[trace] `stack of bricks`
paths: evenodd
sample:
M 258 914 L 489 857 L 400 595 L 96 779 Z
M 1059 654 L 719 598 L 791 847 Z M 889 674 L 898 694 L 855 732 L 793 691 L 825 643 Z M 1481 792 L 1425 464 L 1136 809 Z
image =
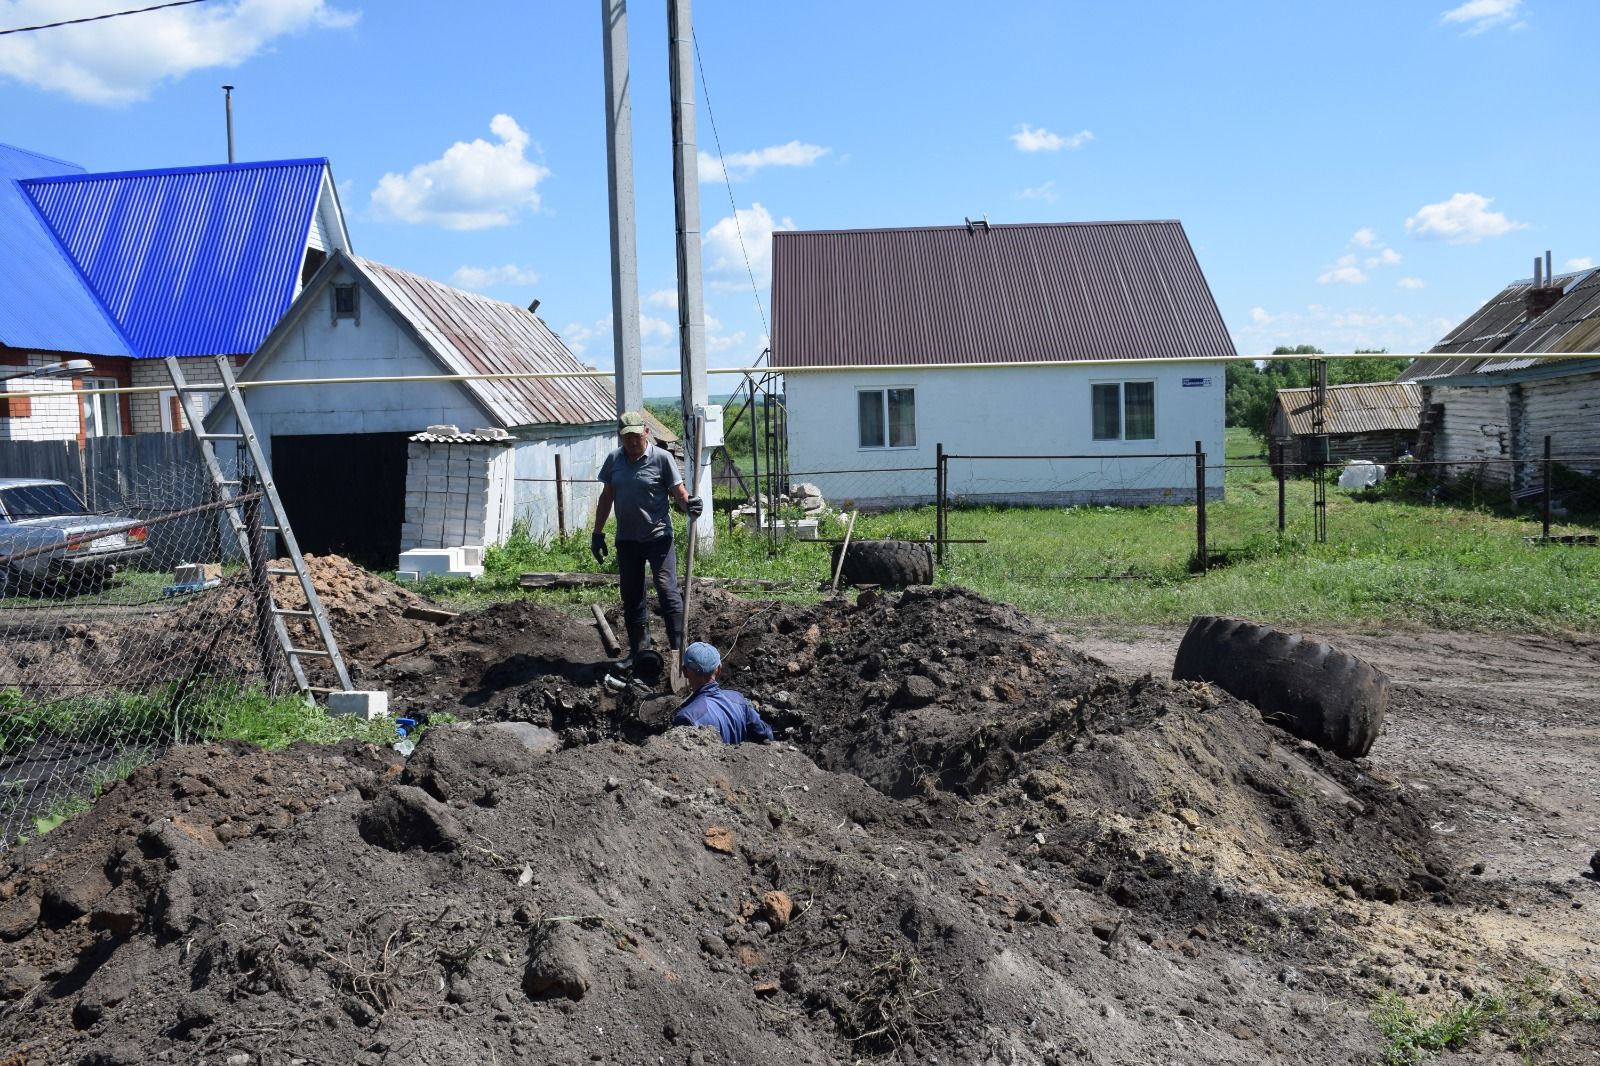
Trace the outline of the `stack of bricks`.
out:
M 458 433 L 456 442 L 412 438 L 408 445 L 408 460 L 401 550 L 483 545 L 488 531 L 493 461 L 510 441 L 462 440 Z M 430 431 L 417 437 L 446 436 L 433 431 L 452 427 L 430 427 Z

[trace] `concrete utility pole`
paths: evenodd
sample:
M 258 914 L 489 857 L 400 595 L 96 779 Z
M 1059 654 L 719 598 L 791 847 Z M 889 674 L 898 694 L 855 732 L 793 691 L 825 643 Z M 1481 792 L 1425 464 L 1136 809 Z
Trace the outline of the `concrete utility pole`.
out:
M 603 23 L 608 180 L 615 381 L 617 412 L 643 409 L 642 363 L 639 320 L 638 276 L 631 129 L 631 100 L 629 78 L 626 0 L 599 0 Z
M 234 86 L 230 84 L 222 85 L 225 95 L 225 104 L 227 139 L 227 157 L 230 164 L 235 163 L 233 121 L 233 115 L 231 103 L 231 96 Z
M 692 437 L 696 409 L 706 406 L 707 396 L 696 137 L 693 39 L 689 0 L 668 0 L 669 34 L 669 62 L 672 102 L 679 331 L 682 405 L 686 429 Z M 711 495 L 711 455 L 694 439 L 685 439 L 686 463 L 700 450 L 700 467 L 685 478 L 707 506 L 696 528 L 703 547 L 711 548 L 715 532 Z

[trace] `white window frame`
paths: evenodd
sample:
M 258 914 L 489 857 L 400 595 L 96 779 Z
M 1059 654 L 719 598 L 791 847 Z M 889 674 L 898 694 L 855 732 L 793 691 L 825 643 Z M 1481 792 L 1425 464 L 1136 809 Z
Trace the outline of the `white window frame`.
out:
M 1158 389 L 1156 380 L 1148 378 L 1112 379 L 1091 381 L 1089 396 L 1090 405 L 1089 420 L 1092 442 L 1096 444 L 1113 444 L 1118 443 L 1149 444 L 1159 437 L 1159 414 L 1157 402 Z M 1127 437 L 1127 411 L 1126 385 L 1148 384 L 1151 388 L 1151 433 L 1150 437 L 1132 438 Z M 1096 387 L 1115 386 L 1118 391 L 1118 432 L 1116 436 L 1102 437 L 1096 435 L 1094 424 Z
M 106 437 L 123 435 L 126 429 L 123 424 L 120 395 L 115 394 L 108 396 L 102 394 L 100 390 L 120 388 L 121 384 L 117 379 L 109 377 L 88 376 L 81 379 L 81 387 L 76 392 L 80 399 L 85 437 Z M 105 414 L 107 407 L 115 416 L 116 429 L 114 433 L 105 432 L 106 419 Z M 94 412 L 92 422 L 89 411 L 92 406 Z
M 857 419 L 857 450 L 874 452 L 891 451 L 914 451 L 917 447 L 917 418 L 916 387 L 908 384 L 888 384 L 873 386 L 862 386 L 855 388 L 856 402 L 855 411 Z M 912 442 L 908 444 L 893 445 L 889 443 L 890 431 L 888 396 L 891 391 L 901 391 L 910 392 L 912 397 Z M 880 409 L 883 420 L 883 443 L 878 445 L 861 444 L 861 432 L 860 415 L 861 393 L 880 393 Z

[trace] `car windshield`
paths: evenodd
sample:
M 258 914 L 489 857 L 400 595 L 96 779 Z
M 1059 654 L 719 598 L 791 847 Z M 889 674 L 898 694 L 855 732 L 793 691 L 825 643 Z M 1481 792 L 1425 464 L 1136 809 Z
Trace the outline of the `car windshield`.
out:
M 66 485 L 58 483 L 39 484 L 0 488 L 0 505 L 6 517 L 13 519 L 83 514 L 83 506 L 72 491 Z

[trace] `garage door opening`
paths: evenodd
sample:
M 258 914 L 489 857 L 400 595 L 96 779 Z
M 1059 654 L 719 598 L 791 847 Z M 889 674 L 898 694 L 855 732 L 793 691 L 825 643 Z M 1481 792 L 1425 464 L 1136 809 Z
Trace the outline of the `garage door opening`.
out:
M 407 433 L 272 436 L 271 462 L 278 491 L 302 552 L 310 554 L 340 554 L 371 570 L 391 570 L 396 566 L 401 542 L 407 462 Z

